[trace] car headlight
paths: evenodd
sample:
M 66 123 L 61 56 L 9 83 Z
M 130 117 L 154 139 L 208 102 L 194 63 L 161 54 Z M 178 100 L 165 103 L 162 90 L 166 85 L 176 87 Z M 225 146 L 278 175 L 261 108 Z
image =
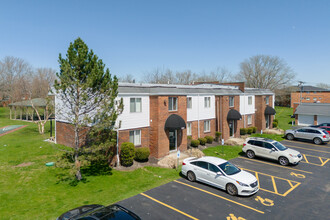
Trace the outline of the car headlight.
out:
M 288 155 L 294 158 L 297 158 L 298 156 L 297 155 L 290 154 Z
M 248 185 L 244 183 L 240 182 L 236 180 L 237 183 L 242 186 L 248 187 Z

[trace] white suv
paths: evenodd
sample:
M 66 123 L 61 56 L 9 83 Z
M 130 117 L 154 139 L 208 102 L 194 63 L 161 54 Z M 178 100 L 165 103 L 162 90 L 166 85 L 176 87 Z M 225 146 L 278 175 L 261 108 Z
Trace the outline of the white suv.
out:
M 244 144 L 243 145 L 243 152 L 245 152 L 248 158 L 253 158 L 257 156 L 263 157 L 276 160 L 282 165 L 288 165 L 289 163 L 294 164 L 298 164 L 302 159 L 302 155 L 297 151 L 286 147 L 279 142 L 276 141 L 271 139 L 261 138 L 256 138 L 258 137 L 254 138 L 248 138 Z

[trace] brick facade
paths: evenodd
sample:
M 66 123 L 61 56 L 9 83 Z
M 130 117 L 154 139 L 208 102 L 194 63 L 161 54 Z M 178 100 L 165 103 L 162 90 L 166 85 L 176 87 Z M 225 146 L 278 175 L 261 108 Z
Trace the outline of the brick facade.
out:
M 198 133 L 198 121 L 192 121 L 188 123 L 191 123 L 191 135 L 192 139 L 198 139 L 200 137 L 210 136 L 215 137 L 216 127 L 216 119 L 212 119 L 208 120 L 199 120 L 199 136 Z M 208 132 L 204 132 L 204 121 L 210 121 L 210 131 Z
M 150 128 L 148 127 L 144 127 L 146 128 L 137 128 L 126 130 L 120 130 L 118 133 L 118 144 L 120 147 L 122 143 L 125 142 L 129 142 L 129 132 L 132 131 L 137 130 L 141 130 L 141 145 L 135 145 L 135 147 L 149 147 L 150 143 Z
M 312 92 L 302 92 L 301 95 L 302 98 L 301 102 L 304 103 L 313 103 L 317 102 L 322 103 L 330 103 L 330 91 L 320 91 L 314 92 L 310 91 Z M 293 108 L 294 107 L 294 103 L 300 103 L 300 92 L 292 92 L 291 95 L 291 108 Z
M 62 144 L 66 146 L 73 147 L 75 146 L 75 139 L 74 128 L 72 124 L 56 121 L 56 141 L 58 144 Z M 82 130 L 79 135 L 80 137 L 80 146 L 84 144 L 85 142 L 84 136 L 85 138 L 89 129 L 82 129 Z
M 256 95 L 255 98 L 255 106 L 256 110 L 255 115 L 255 126 L 257 127 L 257 131 L 259 132 L 266 129 L 266 121 L 265 110 L 267 105 L 266 103 L 266 99 L 267 95 Z M 273 96 L 268 96 L 269 98 L 269 106 L 274 108 L 273 103 Z M 269 129 L 273 127 L 272 124 L 274 117 L 273 115 L 270 115 Z

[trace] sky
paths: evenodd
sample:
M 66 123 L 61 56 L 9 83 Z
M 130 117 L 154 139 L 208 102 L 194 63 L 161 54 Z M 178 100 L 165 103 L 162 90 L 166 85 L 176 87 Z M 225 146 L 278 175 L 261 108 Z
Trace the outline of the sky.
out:
M 176 71 L 190 70 L 197 73 L 213 71 L 218 67 L 223 67 L 234 74 L 240 71 L 240 63 L 253 56 L 262 54 L 281 57 L 296 73 L 295 85 L 300 81 L 304 81 L 306 85 L 315 85 L 319 83 L 330 83 L 330 1 L 326 0 L 259 0 L 219 0 L 215 1 L 205 0 L 120 0 L 94 1 L 80 0 L 42 0 L 38 1 L 32 0 L 21 1 L 15 0 L 0 0 L 0 60 L 7 56 L 12 56 L 24 59 L 34 67 L 49 67 L 59 71 L 58 57 L 60 53 L 65 56 L 70 43 L 79 37 L 102 59 L 112 74 L 121 77 L 130 74 L 138 81 L 142 80 L 144 75 L 158 68 L 169 69 Z

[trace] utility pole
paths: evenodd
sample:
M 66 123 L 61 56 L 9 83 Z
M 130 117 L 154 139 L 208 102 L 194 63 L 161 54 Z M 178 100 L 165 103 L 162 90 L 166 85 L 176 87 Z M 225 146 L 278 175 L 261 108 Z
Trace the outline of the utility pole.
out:
M 298 87 L 300 87 L 300 100 L 299 104 L 301 104 L 302 100 L 302 91 L 304 82 L 302 81 L 298 81 Z

